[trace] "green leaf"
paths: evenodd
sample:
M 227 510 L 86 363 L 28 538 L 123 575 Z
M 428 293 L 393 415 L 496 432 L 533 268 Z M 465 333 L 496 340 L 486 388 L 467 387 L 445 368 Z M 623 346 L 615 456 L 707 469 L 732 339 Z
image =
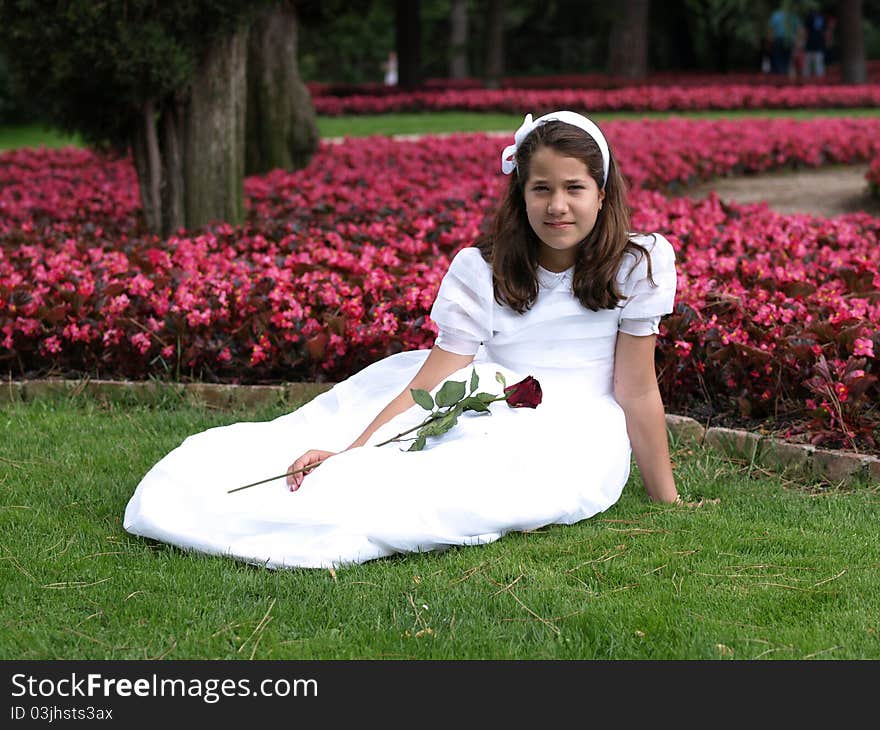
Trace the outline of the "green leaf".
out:
M 423 435 L 428 436 L 439 436 L 445 433 L 455 426 L 457 422 L 458 413 L 454 411 L 445 415 L 441 418 L 435 420 L 423 427 L 418 432 L 419 436 Z
M 452 429 L 457 423 L 459 413 L 452 412 L 438 421 L 437 424 L 438 435 L 442 435 Z
M 428 391 L 421 389 L 410 389 L 410 391 L 414 401 L 425 410 L 432 411 L 434 407 L 434 400 Z
M 422 433 L 419 433 L 415 440 L 411 445 L 407 451 L 420 451 L 425 447 L 426 443 L 426 435 Z
M 452 406 L 463 398 L 465 394 L 465 383 L 462 381 L 446 381 L 436 395 L 436 404 L 441 407 L 445 407 Z
M 496 372 L 495 377 L 498 382 L 504 387 L 506 387 L 506 380 L 502 373 L 500 372 Z
M 472 371 L 470 382 L 470 387 L 469 389 L 470 393 L 474 393 L 478 387 L 479 381 L 479 377 L 474 367 Z
M 470 410 L 480 412 L 489 412 L 489 408 L 487 404 L 482 401 L 479 397 L 472 396 L 463 400 L 461 404 L 465 412 Z
M 496 400 L 497 396 L 493 394 L 489 393 L 481 392 L 483 393 L 477 393 L 472 397 L 479 399 L 483 403 L 488 405 Z

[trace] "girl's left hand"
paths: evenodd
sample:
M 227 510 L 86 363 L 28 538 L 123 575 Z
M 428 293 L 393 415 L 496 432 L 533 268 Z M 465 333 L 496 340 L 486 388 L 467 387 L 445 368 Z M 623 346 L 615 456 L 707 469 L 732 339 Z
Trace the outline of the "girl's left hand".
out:
M 290 465 L 287 470 L 288 472 L 302 469 L 311 466 L 315 467 L 326 459 L 334 456 L 336 452 L 312 449 L 306 452 Z M 308 469 L 295 474 L 288 474 L 287 479 L 287 484 L 291 492 L 295 491 L 300 487 L 305 476 L 310 473 L 313 469 Z

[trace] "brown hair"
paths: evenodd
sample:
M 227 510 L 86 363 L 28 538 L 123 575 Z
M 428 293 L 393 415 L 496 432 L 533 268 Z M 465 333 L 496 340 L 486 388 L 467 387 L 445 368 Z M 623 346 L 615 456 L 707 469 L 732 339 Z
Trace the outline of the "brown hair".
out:
M 517 169 L 511 176 L 507 190 L 496 212 L 492 229 L 477 240 L 476 246 L 492 268 L 495 299 L 521 314 L 532 306 L 538 295 L 537 265 L 540 242 L 528 221 L 523 188 L 528 180 L 531 157 L 541 147 L 548 147 L 565 156 L 575 158 L 583 162 L 600 190 L 603 186 L 604 169 L 601 151 L 592 137 L 578 127 L 554 119 L 536 127 L 519 146 L 516 153 Z M 628 251 L 634 254 L 636 263 L 645 255 L 648 259 L 648 275 L 653 284 L 650 257 L 646 248 L 631 240 L 629 209 L 624 180 L 610 151 L 608 178 L 604 185 L 605 197 L 595 225 L 578 247 L 572 286 L 575 295 L 583 306 L 592 310 L 613 309 L 624 298 L 617 286 L 616 277 L 624 255 Z

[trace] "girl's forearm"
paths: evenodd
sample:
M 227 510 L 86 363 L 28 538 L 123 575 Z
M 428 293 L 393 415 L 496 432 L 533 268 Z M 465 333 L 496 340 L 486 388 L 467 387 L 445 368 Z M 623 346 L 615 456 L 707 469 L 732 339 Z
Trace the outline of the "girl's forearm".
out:
M 373 420 L 364 431 L 347 449 L 351 449 L 365 445 L 374 432 L 393 418 L 414 405 L 414 401 L 408 388 L 401 393 L 390 402 Z
M 348 447 L 349 449 L 365 445 L 371 436 L 382 426 L 415 404 L 411 394 L 411 389 L 415 388 L 430 391 L 444 379 L 454 372 L 470 364 L 473 360 L 473 355 L 461 355 L 449 352 L 434 346 L 416 375 L 403 391 L 390 402 L 375 418 L 358 438 Z
M 646 490 L 652 500 L 664 502 L 674 502 L 678 497 L 670 461 L 664 408 L 659 392 L 655 390 L 636 399 L 621 404 L 624 410 L 627 428 L 634 456 Z

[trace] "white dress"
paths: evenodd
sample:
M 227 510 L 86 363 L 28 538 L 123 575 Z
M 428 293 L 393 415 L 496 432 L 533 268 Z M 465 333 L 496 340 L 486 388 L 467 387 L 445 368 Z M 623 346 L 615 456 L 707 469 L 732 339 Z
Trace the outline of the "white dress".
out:
M 268 422 L 240 422 L 190 436 L 146 473 L 126 507 L 125 530 L 184 548 L 228 556 L 269 567 L 335 567 L 404 552 L 417 552 L 493 542 L 509 531 L 529 530 L 553 523 L 572 524 L 607 509 L 617 501 L 630 471 L 630 447 L 623 413 L 611 393 L 617 331 L 640 335 L 656 332 L 660 316 L 672 311 L 676 282 L 673 248 L 660 235 L 637 239 L 651 251 L 655 288 L 647 280 L 647 263 L 626 255 L 617 278 L 627 299 L 616 309 L 593 312 L 581 306 L 571 291 L 572 269 L 557 275 L 539 268 L 540 290 L 534 306 L 522 316 L 494 301 L 490 268 L 476 248 L 463 249 L 454 257 L 430 314 L 440 330 L 435 344 L 451 352 L 476 355 L 474 363 L 448 378 L 467 381 L 474 366 L 480 377 L 480 391 L 501 392 L 494 375 L 501 370 L 509 385 L 532 374 L 542 385 L 543 401 L 536 409 L 510 407 L 504 402 L 493 403 L 490 414 L 465 413 L 451 432 L 429 439 L 424 451 L 407 452 L 408 443 L 373 446 L 420 422 L 427 412 L 415 405 L 376 431 L 366 446 L 335 455 L 307 476 L 298 492 L 290 492 L 282 479 L 230 494 L 229 489 L 286 471 L 292 460 L 311 447 L 339 452 L 349 445 L 384 406 L 408 384 L 427 357 L 429 350 L 401 352 L 374 363 L 293 412 Z

